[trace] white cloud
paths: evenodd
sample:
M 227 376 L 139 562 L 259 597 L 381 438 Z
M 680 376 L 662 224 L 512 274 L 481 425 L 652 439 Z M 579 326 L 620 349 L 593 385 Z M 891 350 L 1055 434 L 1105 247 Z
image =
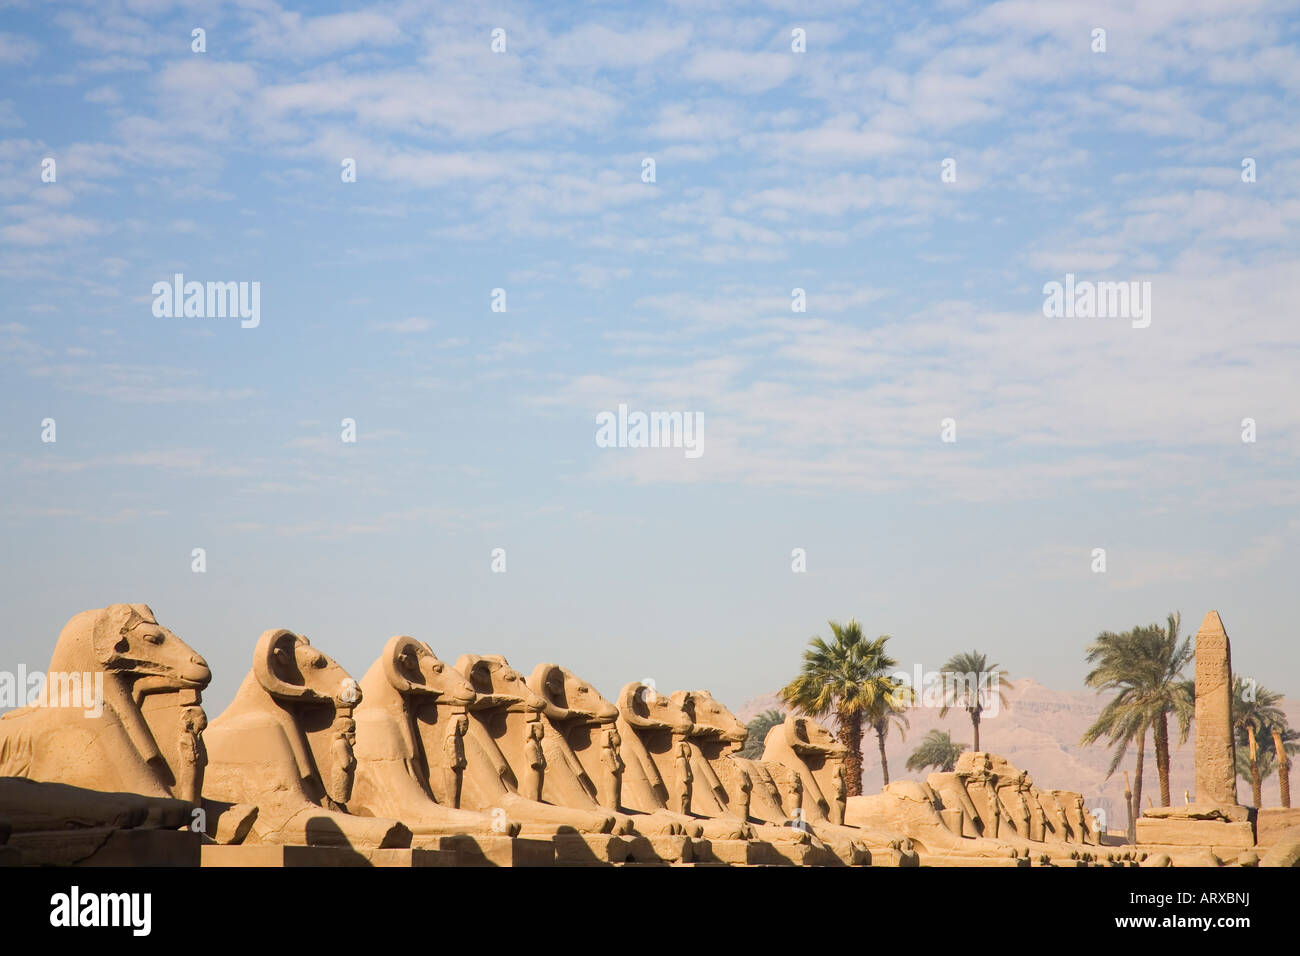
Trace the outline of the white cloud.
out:
M 0 65 L 25 65 L 34 61 L 40 53 L 40 46 L 34 41 L 29 38 L 9 33 L 0 32 Z
M 560 66 L 583 66 L 617 68 L 631 68 L 644 67 L 685 48 L 691 37 L 691 27 L 685 24 L 670 28 L 648 28 L 620 32 L 600 24 L 585 24 L 548 42 L 545 53 L 552 62 Z
M 403 334 L 422 333 L 430 330 L 434 324 L 430 319 L 419 317 L 410 317 L 399 320 L 374 322 L 369 324 L 371 329 L 382 331 L 388 331 Z
M 795 53 L 782 53 L 707 50 L 695 54 L 683 67 L 683 74 L 689 79 L 715 83 L 726 88 L 749 94 L 764 92 L 784 84 L 795 72 Z

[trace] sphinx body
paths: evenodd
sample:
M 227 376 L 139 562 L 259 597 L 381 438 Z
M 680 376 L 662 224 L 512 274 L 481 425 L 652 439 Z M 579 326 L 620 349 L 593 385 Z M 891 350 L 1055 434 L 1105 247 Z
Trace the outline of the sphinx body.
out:
M 1056 798 L 1058 805 L 1064 803 L 1063 812 L 1067 819 L 1069 830 L 1066 839 L 1071 842 L 1089 846 L 1098 845 L 1097 824 L 1085 807 L 1083 796 L 1077 792 L 1061 790 L 1052 790 L 1052 795 Z
M 622 741 L 622 752 L 626 763 L 622 791 L 624 806 L 643 813 L 669 812 L 686 821 L 694 821 L 709 840 L 753 840 L 755 828 L 724 798 L 717 797 L 719 785 L 713 769 L 700 767 L 696 749 L 689 739 L 695 727 L 680 702 L 637 681 L 623 687 L 617 702 L 618 715 L 615 726 Z M 768 834 L 779 842 L 807 841 L 807 835 L 790 831 Z
M 689 720 L 690 730 L 683 734 L 691 755 L 692 812 L 705 817 L 736 821 L 747 827 L 747 835 L 765 842 L 807 842 L 810 828 L 804 826 L 801 812 L 787 799 L 769 769 L 731 756 L 745 743 L 749 733 L 736 717 L 706 691 L 676 691 L 667 700 Z
M 453 800 L 455 749 L 446 747 L 434 728 L 461 721 L 464 768 L 460 771 L 460 807 L 518 821 L 525 836 L 544 836 L 565 833 L 609 834 L 618 824 L 615 814 L 600 807 L 558 806 L 544 800 L 551 770 L 546 755 L 546 725 L 540 721 L 544 703 L 502 657 L 462 655 L 454 669 L 474 692 L 474 699 L 467 705 L 441 701 L 427 705 L 417 726 L 427 758 L 438 763 L 430 766 L 429 778 L 441 803 Z M 427 706 L 437 707 L 437 714 L 427 714 Z
M 544 663 L 535 668 L 525 683 L 544 701 L 540 717 L 547 730 L 543 739 L 547 769 L 543 798 L 558 805 L 615 812 L 620 819 L 620 832 L 635 832 L 651 836 L 680 835 L 701 836 L 703 827 L 683 815 L 661 810 L 647 813 L 626 810 L 622 803 L 622 777 L 626 767 L 622 754 L 622 739 L 615 725 L 619 711 L 592 686 L 559 665 Z
M 255 648 L 253 664 L 227 710 L 210 723 L 206 736 L 209 761 L 203 789 L 204 801 L 216 804 L 253 804 L 259 812 L 243 842 L 351 847 L 362 849 L 409 847 L 411 832 L 395 819 L 356 816 L 346 812 L 355 774 L 353 707 L 363 698 L 359 686 L 337 663 L 311 646 L 307 638 L 282 628 L 263 632 Z
M 844 858 L 857 846 L 868 848 L 879 862 L 889 861 L 904 866 L 915 866 L 920 861 L 907 834 L 885 821 L 861 813 L 851 820 L 846 819 L 847 793 L 844 765 L 846 749 L 833 735 L 813 719 L 792 713 L 783 722 L 771 728 L 764 741 L 763 764 L 784 767 L 798 781 L 788 788 L 800 795 L 801 816 L 823 840 L 828 841 Z
M 972 860 L 989 859 L 1015 860 L 1021 853 L 1015 846 L 999 840 L 963 837 L 951 829 L 951 821 L 943 817 L 944 804 L 929 784 L 908 780 L 892 781 L 878 794 L 851 797 L 847 798 L 846 817 L 850 824 L 883 825 L 907 835 L 917 852 L 922 866 L 939 862 L 948 863 L 965 858 Z
M 1002 757 L 985 752 L 967 752 L 962 754 L 952 772 L 929 774 L 927 781 L 946 806 L 962 810 L 963 833 L 994 839 L 1016 847 L 1023 853 L 1061 853 L 1051 848 L 1055 844 L 1073 844 L 1081 848 L 1095 845 L 1095 825 L 1084 808 L 1081 795 L 1072 792 L 1042 789 L 1034 786 L 1032 779 Z
M 953 771 L 929 774 L 925 783 L 896 780 L 878 794 L 848 798 L 846 816 L 850 823 L 871 820 L 882 821 L 913 839 L 925 863 L 959 864 L 964 860 L 998 860 L 1028 865 L 1032 858 L 1046 863 L 1067 857 L 1090 861 L 1095 856 L 1088 850 L 1091 822 L 1079 794 L 1038 789 L 1029 776 L 1001 757 L 983 752 L 964 752 Z
M 765 753 L 761 761 L 735 756 L 748 738 L 747 727 L 707 691 L 678 691 L 671 696 L 692 721 L 691 741 L 696 757 L 696 777 L 707 784 L 699 790 L 698 811 L 712 815 L 724 813 L 752 824 L 755 838 L 774 843 L 787 843 L 812 837 L 829 848 L 846 864 L 865 864 L 872 860 L 870 845 L 878 847 L 880 860 L 910 863 L 914 860 L 902 847 L 907 841 L 899 834 L 843 826 L 842 807 L 829 801 L 808 763 L 782 751 L 789 759 L 772 759 L 777 755 Z M 809 747 L 807 757 L 821 769 L 828 753 L 833 753 L 834 741 L 827 735 L 832 750 Z M 828 764 L 826 776 L 828 783 L 836 779 Z
M 439 723 L 438 700 L 452 708 L 469 706 L 476 698 L 473 689 L 460 673 L 439 660 L 427 645 L 407 636 L 392 637 L 361 681 L 361 699 L 356 708 L 356 774 L 348 810 L 356 815 L 397 818 L 413 832 L 415 846 L 433 837 L 458 834 L 515 836 L 521 825 L 504 815 L 495 816 L 459 808 L 460 776 L 464 769 L 463 740 L 468 718 L 453 715 L 451 727 Z M 448 774 L 439 782 L 451 805 L 438 803 L 430 776 L 430 766 L 439 767 L 425 752 L 426 740 L 437 741 L 442 731 L 439 751 Z
M 0 719 L 0 813 L 18 832 L 93 827 L 120 828 L 146 827 L 177 828 L 190 824 L 203 778 L 205 759 L 202 736 L 206 722 L 200 695 L 212 677 L 205 661 L 170 630 L 159 625 L 151 609 L 141 604 L 120 604 L 75 615 L 60 632 L 47 674 L 47 700 L 12 711 Z M 75 679 L 80 691 L 71 701 L 58 699 Z

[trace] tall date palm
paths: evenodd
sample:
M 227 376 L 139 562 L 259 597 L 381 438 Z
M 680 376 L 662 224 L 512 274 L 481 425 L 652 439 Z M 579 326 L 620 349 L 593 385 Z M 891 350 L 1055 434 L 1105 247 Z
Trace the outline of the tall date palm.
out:
M 1085 684 L 1100 691 L 1116 691 L 1092 726 L 1083 734 L 1082 743 L 1089 746 L 1105 735 L 1115 750 L 1108 775 L 1116 770 L 1132 744 L 1137 743 L 1134 816 L 1140 814 L 1146 738 L 1149 731 L 1153 739 L 1162 806 L 1170 806 L 1170 753 L 1169 717 L 1173 716 L 1178 728 L 1180 745 L 1187 740 L 1194 710 L 1193 685 L 1182 674 L 1193 655 L 1190 638 L 1179 638 L 1180 616 L 1172 612 L 1163 627 L 1157 624 L 1136 627 L 1123 633 L 1103 632 L 1088 646 L 1087 659 L 1095 668 L 1085 677 Z
M 833 714 L 838 722 L 837 737 L 846 748 L 845 770 L 847 795 L 859 795 L 862 791 L 862 758 L 861 745 L 864 724 L 881 701 L 897 698 L 899 683 L 888 674 L 898 663 L 884 652 L 888 634 L 869 641 L 864 637 L 859 623 L 852 619 L 845 624 L 829 621 L 832 638 L 829 642 L 818 636 L 811 638 L 803 656 L 801 672 L 779 692 L 783 700 L 811 716 L 820 718 Z
M 943 699 L 939 717 L 946 717 L 949 710 L 955 707 L 965 709 L 971 719 L 973 730 L 973 751 L 980 751 L 980 726 L 983 712 L 993 706 L 1006 706 L 1005 692 L 1013 686 L 1006 678 L 1007 671 L 999 669 L 999 664 L 990 664 L 986 654 L 974 650 L 953 655 L 941 668 Z

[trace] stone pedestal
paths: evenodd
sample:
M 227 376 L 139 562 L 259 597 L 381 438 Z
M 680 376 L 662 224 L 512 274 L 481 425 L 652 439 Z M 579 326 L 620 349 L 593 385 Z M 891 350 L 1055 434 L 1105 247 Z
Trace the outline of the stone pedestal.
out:
M 621 838 L 627 845 L 628 850 L 625 860 L 628 864 L 637 863 L 688 863 L 696 860 L 692 838 L 675 835 L 650 837 L 629 835 Z
M 630 845 L 624 837 L 605 834 L 559 834 L 552 838 L 556 865 L 573 866 L 593 865 L 600 866 L 626 862 L 630 855 Z
M 289 845 L 219 845 L 209 844 L 202 847 L 202 866 L 215 868 L 246 867 L 266 868 L 297 867 L 445 867 L 455 865 L 455 854 L 445 851 L 419 848 L 359 849 L 336 847 Z
M 1010 856 L 998 857 L 956 854 L 939 852 L 921 854 L 921 867 L 970 867 L 1029 868 L 1032 862 L 1026 857 Z
M 503 836 L 454 835 L 440 838 L 437 847 L 454 855 L 454 865 L 461 866 L 535 867 L 552 865 L 555 860 L 555 851 L 550 839 L 533 839 Z
M 1286 839 L 1300 837 L 1300 808 L 1266 808 L 1258 811 L 1256 823 L 1256 834 L 1257 844 L 1262 852 Z
M 766 851 L 753 841 L 739 840 L 703 840 L 697 842 L 705 852 L 703 859 L 709 862 L 731 865 L 759 865 L 766 862 Z
M 11 835 L 9 846 L 20 852 L 22 865 L 189 867 L 200 866 L 201 835 L 184 830 L 118 829 L 87 829 L 27 832 Z
M 1232 822 L 1212 819 L 1204 820 L 1180 819 L 1155 819 L 1143 816 L 1137 823 L 1138 844 L 1144 847 L 1152 845 L 1169 846 L 1215 846 L 1247 848 L 1255 845 L 1253 826 L 1247 822 Z

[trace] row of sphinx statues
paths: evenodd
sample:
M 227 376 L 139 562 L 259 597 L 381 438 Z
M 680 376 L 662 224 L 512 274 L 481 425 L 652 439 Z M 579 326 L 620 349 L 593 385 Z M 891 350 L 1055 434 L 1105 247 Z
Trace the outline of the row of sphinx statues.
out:
M 76 615 L 59 634 L 49 673 L 102 673 L 102 707 L 97 715 L 76 707 L 26 706 L 0 716 L 0 836 L 19 851 L 9 863 L 77 862 L 72 836 L 130 830 L 185 830 L 206 845 L 344 847 L 357 851 L 517 844 L 544 848 L 545 854 L 505 856 L 542 862 L 878 865 L 1126 862 L 1123 855 L 1098 851 L 1096 829 L 1078 794 L 1037 789 L 1027 775 L 989 753 L 966 753 L 954 772 L 931 774 L 925 783 L 901 781 L 870 797 L 847 797 L 843 746 L 818 722 L 794 713 L 767 734 L 761 759 L 741 758 L 747 728 L 705 690 L 661 694 L 640 681 L 627 684 L 612 702 L 567 668 L 543 662 L 525 677 L 499 655 L 463 655 L 451 666 L 415 637 L 393 636 L 359 682 L 299 633 L 269 629 L 257 640 L 251 668 L 226 711 L 209 722 L 200 697 L 212 677 L 205 661 L 142 605 L 121 604 Z

